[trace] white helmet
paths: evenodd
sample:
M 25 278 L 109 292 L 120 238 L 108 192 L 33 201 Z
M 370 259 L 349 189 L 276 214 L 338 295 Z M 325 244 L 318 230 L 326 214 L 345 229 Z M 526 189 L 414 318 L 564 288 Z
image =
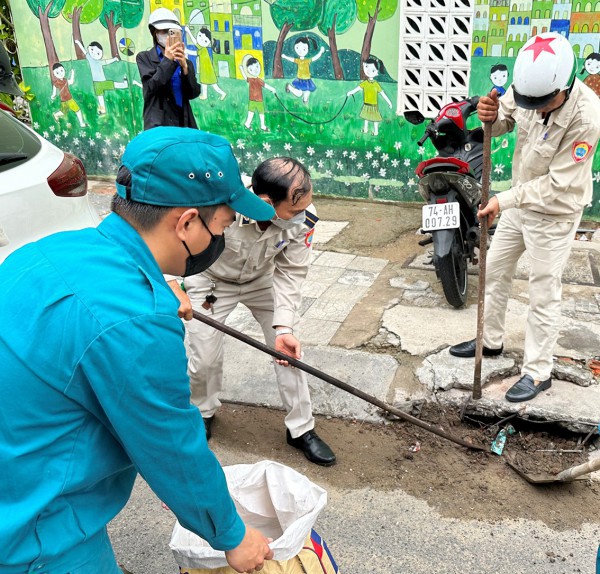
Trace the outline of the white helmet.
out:
M 518 106 L 528 109 L 537 109 L 543 107 L 563 90 L 571 90 L 577 69 L 577 62 L 572 48 L 568 40 L 559 33 L 543 33 L 529 39 L 518 53 L 513 70 L 513 89 L 516 102 Z
M 181 28 L 180 24 L 175 14 L 171 10 L 164 8 L 157 8 L 150 15 L 148 25 L 151 30 L 153 28 L 157 30 L 167 30 L 173 28 Z

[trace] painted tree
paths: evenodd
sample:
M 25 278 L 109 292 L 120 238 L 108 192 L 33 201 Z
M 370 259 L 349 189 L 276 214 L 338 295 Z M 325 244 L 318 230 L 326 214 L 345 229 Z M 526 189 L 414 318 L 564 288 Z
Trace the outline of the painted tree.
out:
M 136 27 L 142 20 L 144 9 L 144 0 L 104 0 L 104 4 L 100 19 L 101 23 L 108 31 L 111 53 L 112 57 L 120 59 L 116 36 L 118 29 L 122 27 L 127 29 Z
M 393 16 L 397 8 L 398 0 L 357 0 L 358 18 L 359 21 L 367 24 L 361 51 L 360 66 L 360 75 L 361 79 L 366 79 L 363 70 L 363 64 L 370 55 L 373 35 L 377 21 L 388 19 Z
M 344 76 L 340 61 L 338 52 L 336 35 L 345 33 L 355 22 L 357 14 L 357 9 L 356 0 L 324 0 L 324 4 L 321 19 L 318 25 L 320 32 L 328 37 L 335 79 L 338 80 L 343 80 Z
M 284 78 L 283 73 L 282 54 L 284 41 L 291 30 L 298 31 L 306 31 L 315 27 L 318 23 L 321 17 L 323 6 L 323 0 L 279 0 L 270 5 L 270 10 L 273 21 L 280 31 L 278 37 L 274 55 L 273 70 L 272 78 Z
M 103 0 L 66 0 L 62 13 L 63 17 L 72 24 L 72 35 L 77 59 L 85 59 L 85 54 L 77 44 L 78 40 L 83 46 L 80 24 L 89 24 L 96 20 L 101 14 L 103 7 Z
M 49 68 L 51 69 L 54 63 L 59 61 L 51 31 L 49 20 L 58 16 L 63 8 L 66 0 L 27 0 L 27 4 L 33 13 L 40 21 L 40 25 L 46 51 Z

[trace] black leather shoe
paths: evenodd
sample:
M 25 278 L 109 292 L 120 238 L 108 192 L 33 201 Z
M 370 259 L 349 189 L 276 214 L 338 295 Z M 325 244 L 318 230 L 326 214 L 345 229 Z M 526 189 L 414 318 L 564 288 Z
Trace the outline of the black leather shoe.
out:
M 521 402 L 530 400 L 537 396 L 541 392 L 550 388 L 552 383 L 551 377 L 544 381 L 535 381 L 530 375 L 525 374 L 506 392 L 505 399 L 510 402 Z
M 212 435 L 212 426 L 215 416 L 214 418 L 214 415 L 210 417 L 203 417 L 204 427 L 205 425 L 206 438 L 207 442 L 209 441 Z
M 476 340 L 475 339 L 449 347 L 449 353 L 454 356 L 464 358 L 471 358 L 475 357 L 476 349 Z M 503 352 L 503 346 L 498 349 L 493 349 L 483 346 L 482 355 L 486 357 L 497 356 Z
M 330 466 L 336 463 L 336 456 L 328 445 L 318 436 L 314 430 L 310 430 L 296 438 L 292 438 L 288 429 L 286 432 L 287 443 L 291 446 L 303 451 L 304 454 L 309 461 L 324 466 Z

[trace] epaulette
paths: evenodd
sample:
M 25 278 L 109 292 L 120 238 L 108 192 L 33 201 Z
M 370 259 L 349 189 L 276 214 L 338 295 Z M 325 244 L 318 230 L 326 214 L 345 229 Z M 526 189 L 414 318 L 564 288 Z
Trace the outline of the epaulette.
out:
M 319 219 L 316 215 L 306 210 L 305 213 L 305 217 L 306 215 L 305 222 L 304 220 L 305 225 L 311 229 L 315 226 Z

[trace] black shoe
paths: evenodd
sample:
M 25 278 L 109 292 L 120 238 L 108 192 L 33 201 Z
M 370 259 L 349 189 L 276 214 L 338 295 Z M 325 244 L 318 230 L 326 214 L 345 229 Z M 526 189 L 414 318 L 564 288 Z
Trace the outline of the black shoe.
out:
M 215 416 L 214 418 L 214 415 L 210 417 L 203 417 L 204 427 L 205 425 L 206 438 L 207 442 L 209 441 L 212 435 L 212 426 Z
M 327 444 L 318 436 L 314 430 L 310 430 L 296 438 L 292 438 L 288 429 L 286 432 L 287 443 L 291 446 L 303 451 L 307 459 L 312 462 L 324 466 L 330 466 L 336 463 L 336 456 Z
M 476 340 L 475 339 L 449 347 L 449 353 L 454 356 L 464 358 L 471 358 L 475 357 L 476 349 Z M 483 346 L 482 355 L 486 357 L 497 356 L 503 352 L 503 345 L 498 349 L 491 349 Z
M 550 388 L 552 383 L 551 377 L 549 379 L 536 383 L 531 375 L 525 374 L 506 392 L 505 399 L 510 402 L 521 402 L 530 400 L 537 396 L 541 392 Z

